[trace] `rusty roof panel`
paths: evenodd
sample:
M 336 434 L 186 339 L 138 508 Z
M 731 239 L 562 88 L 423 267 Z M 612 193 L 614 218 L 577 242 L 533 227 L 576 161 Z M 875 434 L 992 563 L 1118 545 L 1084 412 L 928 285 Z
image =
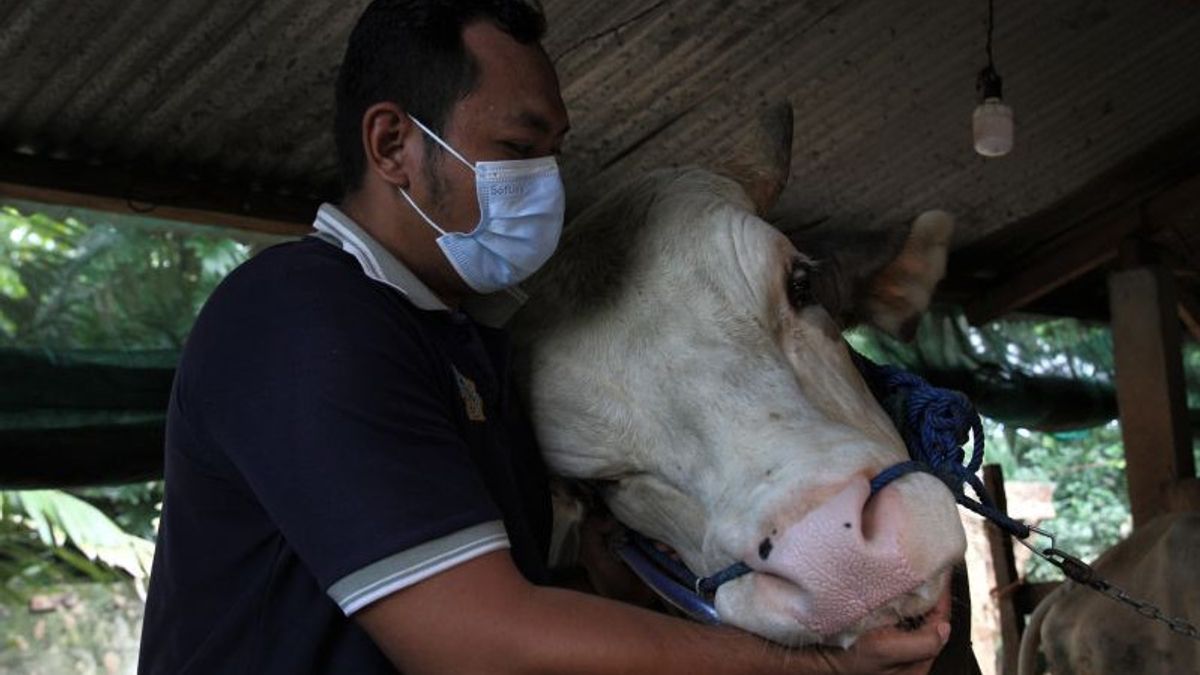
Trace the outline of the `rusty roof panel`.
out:
M 1200 118 L 1200 8 L 1183 2 L 1095 0 L 996 3 L 995 59 L 1017 117 L 1016 149 L 1004 159 L 985 160 L 973 154 L 969 136 L 975 76 L 984 63 L 986 2 L 894 0 L 613 0 L 603 3 L 545 0 L 551 28 L 545 46 L 557 63 L 574 130 L 562 163 L 575 195 L 602 188 L 641 168 L 731 153 L 757 109 L 788 99 L 796 110 L 793 180 L 776 211 L 787 225 L 821 222 L 823 227 L 879 227 L 905 220 L 921 209 L 938 206 L 956 211 L 964 224 L 957 243 L 966 244 L 1044 209 L 1158 140 Z M 365 2 L 199 0 L 9 0 L 0 6 L 0 149 L 111 164 L 138 163 L 165 172 L 313 194 L 328 194 L 336 172 L 330 132 L 333 83 L 346 36 Z

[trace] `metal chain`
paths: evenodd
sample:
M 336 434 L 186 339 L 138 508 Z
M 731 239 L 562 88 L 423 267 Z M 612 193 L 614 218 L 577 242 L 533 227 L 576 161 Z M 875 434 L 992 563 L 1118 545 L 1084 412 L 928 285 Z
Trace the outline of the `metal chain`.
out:
M 1041 551 L 1019 537 L 1016 540 L 1049 563 L 1062 571 L 1066 577 L 1080 584 L 1088 587 L 1120 603 L 1127 605 L 1144 617 L 1163 623 L 1176 633 L 1195 640 L 1200 640 L 1200 629 L 1181 618 L 1167 616 L 1156 606 L 1151 603 L 1133 598 L 1123 589 L 1100 577 L 1091 565 L 1055 547 L 1055 538 L 1053 534 L 1042 529 L 1030 526 L 1030 530 L 1048 538 L 1052 545 Z

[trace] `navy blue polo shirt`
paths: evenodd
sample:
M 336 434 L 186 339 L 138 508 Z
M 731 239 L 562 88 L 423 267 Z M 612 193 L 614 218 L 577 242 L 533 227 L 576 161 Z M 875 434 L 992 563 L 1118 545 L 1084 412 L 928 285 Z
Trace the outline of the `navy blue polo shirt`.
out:
M 269 248 L 233 272 L 212 295 L 192 330 L 176 375 L 168 413 L 164 505 L 146 609 L 139 669 L 140 673 L 371 673 L 395 671 L 351 616 L 369 603 L 480 555 L 508 547 L 519 570 L 533 583 L 545 582 L 550 528 L 550 503 L 544 468 L 536 451 L 532 431 L 510 388 L 505 334 L 448 309 L 396 259 L 335 207 L 324 205 L 317 218 L 318 236 Z

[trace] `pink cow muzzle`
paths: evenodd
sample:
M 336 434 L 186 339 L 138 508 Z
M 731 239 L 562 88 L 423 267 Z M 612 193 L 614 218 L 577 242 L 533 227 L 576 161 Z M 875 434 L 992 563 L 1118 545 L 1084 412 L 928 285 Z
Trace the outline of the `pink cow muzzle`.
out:
M 752 576 L 754 604 L 793 618 L 803 629 L 819 636 L 831 636 L 855 627 L 874 611 L 914 591 L 939 574 L 962 550 L 949 545 L 941 555 L 912 547 L 923 544 L 912 535 L 920 520 L 913 518 L 900 491 L 893 487 L 882 490 L 872 498 L 868 481 L 858 476 L 832 497 L 771 537 L 768 544 L 760 545 Z

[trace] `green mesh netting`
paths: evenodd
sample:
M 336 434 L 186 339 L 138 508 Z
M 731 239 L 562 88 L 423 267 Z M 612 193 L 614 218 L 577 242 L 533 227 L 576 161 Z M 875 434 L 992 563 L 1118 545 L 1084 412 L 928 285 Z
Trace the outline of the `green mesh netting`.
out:
M 179 351 L 201 305 L 224 276 L 258 249 L 280 239 L 138 216 L 126 216 L 5 199 L 0 205 L 0 487 L 62 486 L 135 480 L 160 474 L 165 408 Z
M 1071 319 L 1050 319 L 1042 317 L 1017 317 L 996 321 L 980 328 L 970 327 L 959 310 L 942 307 L 933 309 L 921 320 L 915 341 L 907 345 L 871 328 L 857 328 L 848 335 L 852 344 L 869 357 L 916 371 L 937 385 L 963 391 L 972 399 L 980 413 L 1010 426 L 1065 435 L 1107 423 L 1117 417 L 1111 332 L 1106 326 L 1090 324 Z M 1183 356 L 1191 405 L 1200 401 L 1200 352 L 1195 345 L 1186 343 Z

